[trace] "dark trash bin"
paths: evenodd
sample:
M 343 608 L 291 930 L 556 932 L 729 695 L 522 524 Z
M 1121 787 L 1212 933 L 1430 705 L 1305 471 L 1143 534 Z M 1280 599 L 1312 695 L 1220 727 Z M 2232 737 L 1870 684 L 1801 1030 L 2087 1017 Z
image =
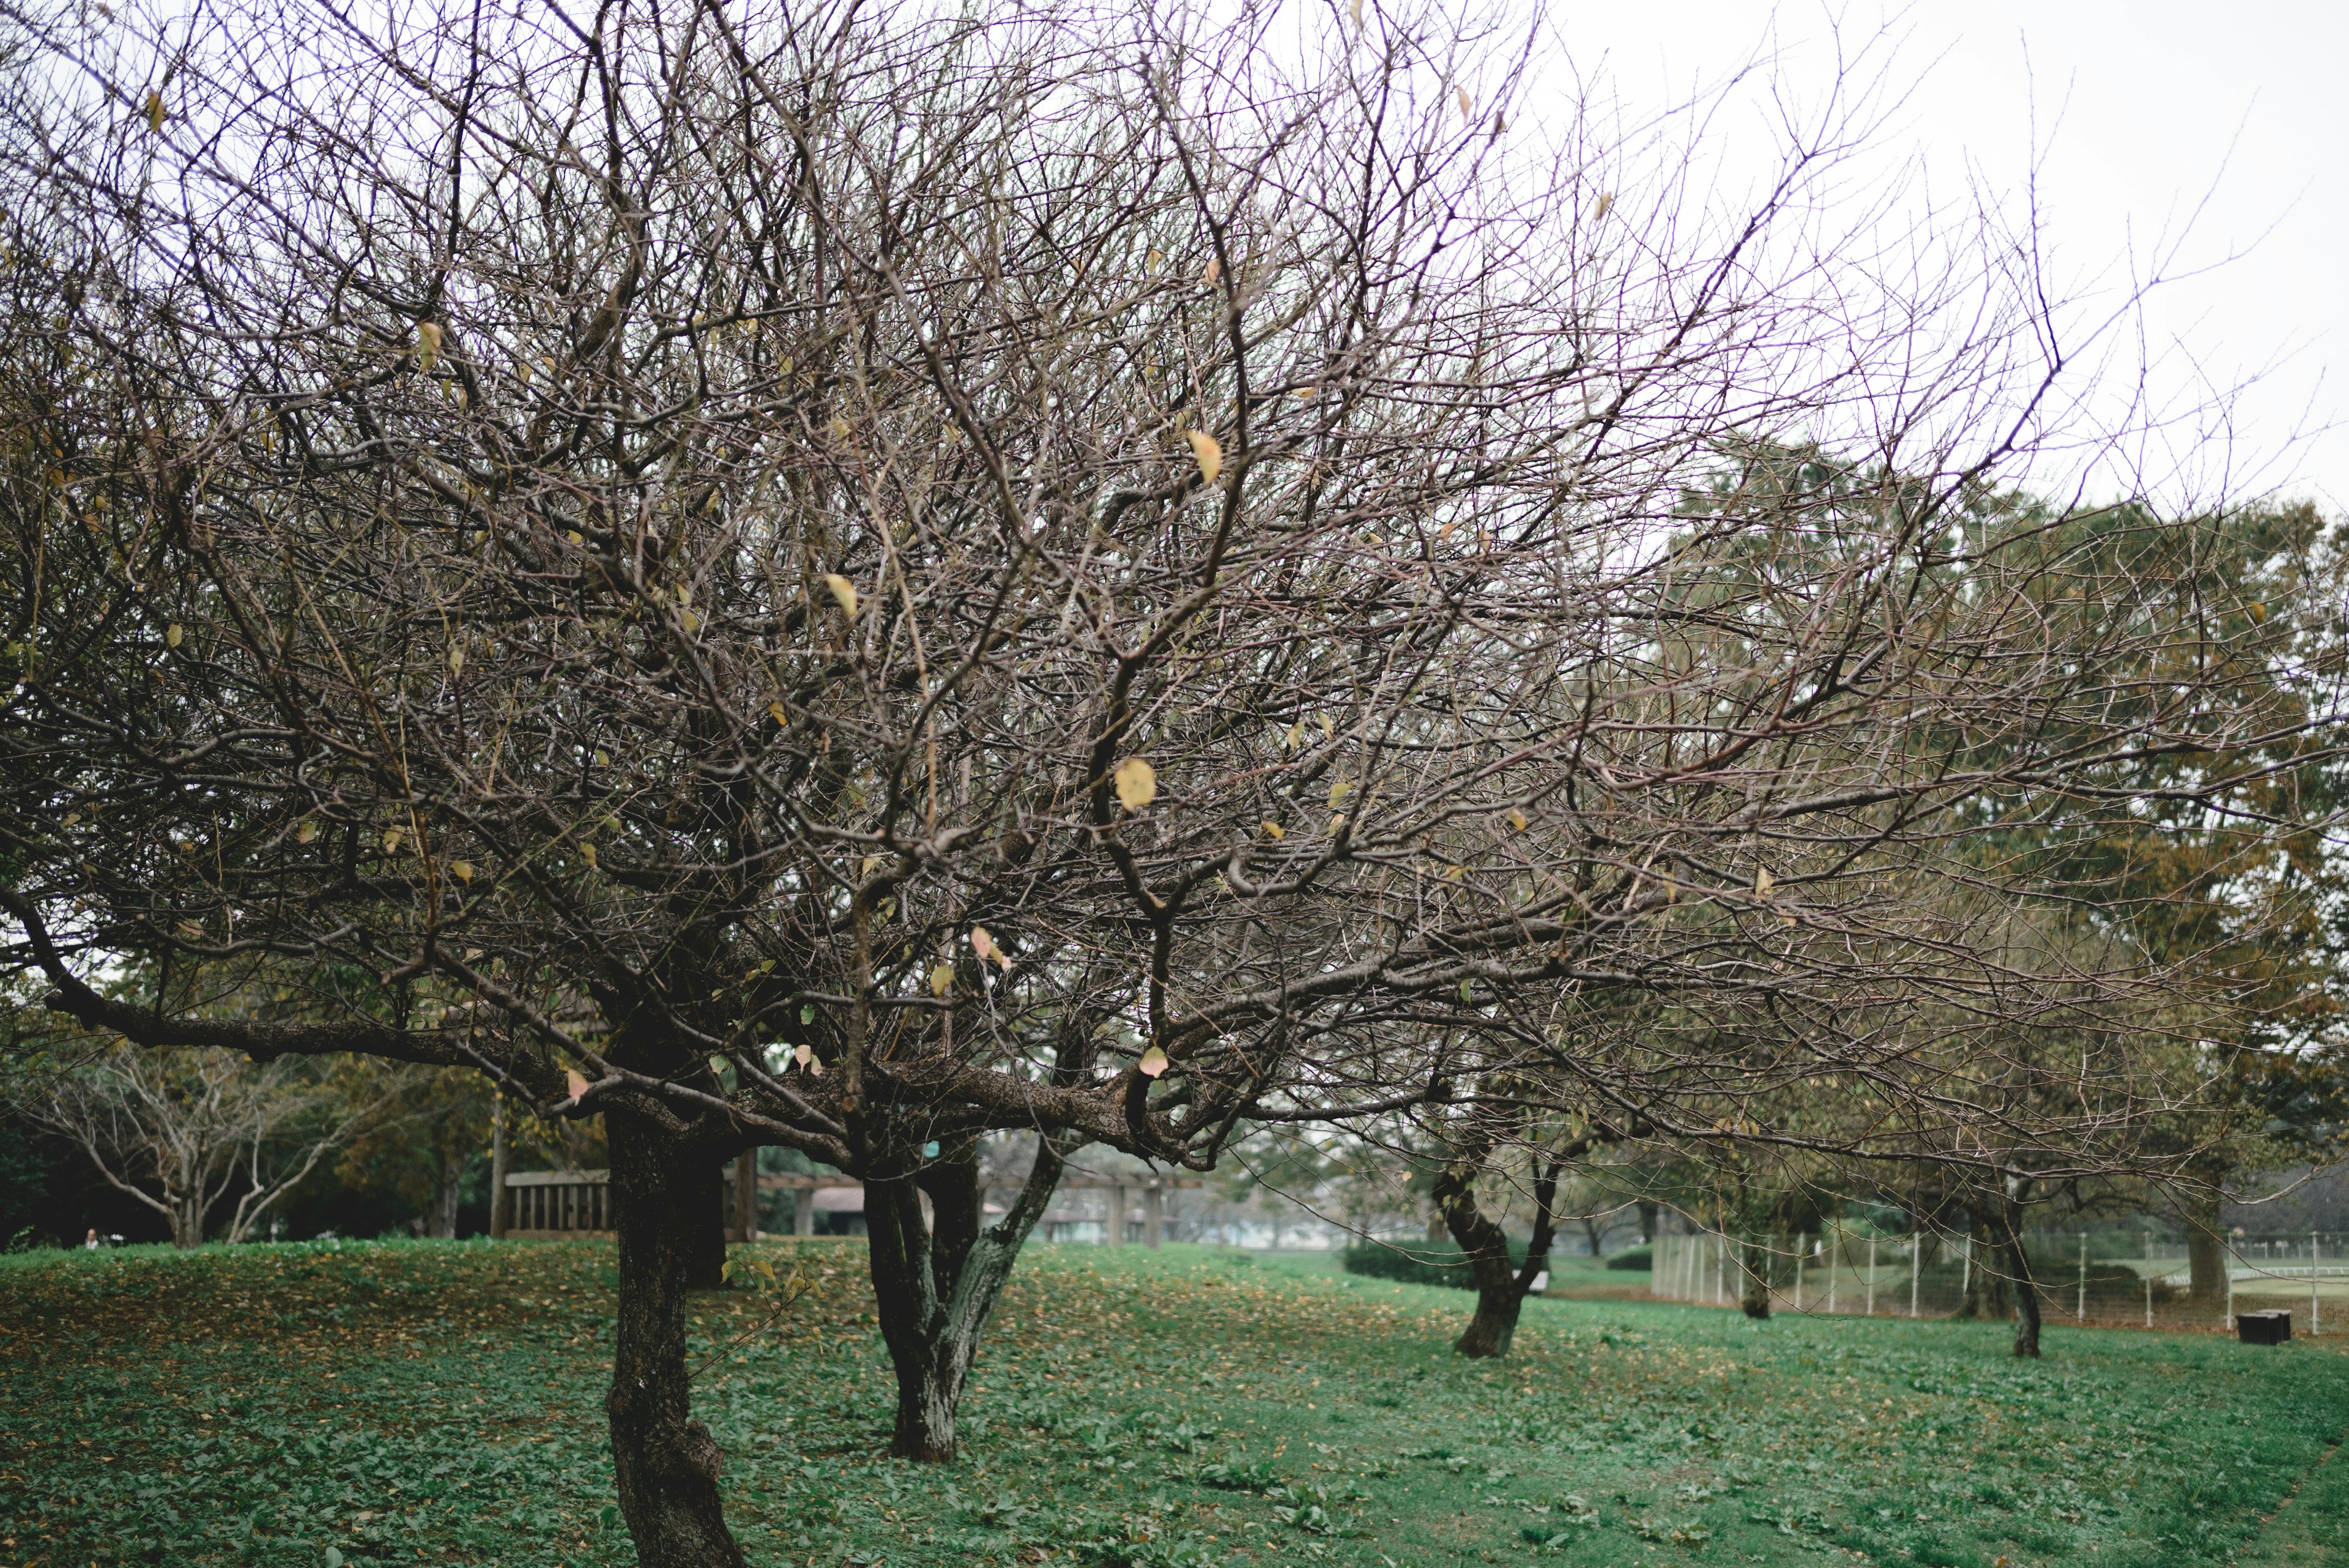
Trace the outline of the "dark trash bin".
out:
M 2292 1314 L 2287 1310 L 2266 1310 L 2239 1314 L 2237 1320 L 2240 1343 L 2250 1345 L 2279 1345 L 2292 1338 Z

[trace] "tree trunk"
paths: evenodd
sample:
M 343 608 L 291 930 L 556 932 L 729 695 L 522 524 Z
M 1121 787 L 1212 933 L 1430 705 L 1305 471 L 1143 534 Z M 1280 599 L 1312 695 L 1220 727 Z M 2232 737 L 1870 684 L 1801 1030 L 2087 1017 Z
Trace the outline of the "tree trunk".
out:
M 1767 1239 L 1749 1233 L 1741 1242 L 1742 1275 L 1741 1305 L 1746 1316 L 1757 1320 L 1765 1320 L 1770 1316 L 1769 1270 L 1772 1259 Z
M 1560 1161 L 1551 1161 L 1537 1182 L 1535 1225 L 1525 1264 L 1511 1270 L 1506 1234 L 1498 1223 L 1482 1213 L 1473 1191 L 1478 1161 L 1464 1158 L 1447 1167 L 1435 1189 L 1451 1235 L 1466 1255 L 1476 1287 L 1478 1303 L 1468 1325 L 1455 1343 L 1455 1353 L 1474 1358 L 1496 1357 L 1508 1354 L 1532 1280 L 1544 1270 L 1554 1234 L 1554 1199 Z
M 511 1226 L 512 1208 L 507 1180 L 510 1171 L 511 1160 L 507 1101 L 502 1090 L 493 1098 L 492 1161 L 489 1233 L 492 1239 L 503 1239 Z
M 430 1233 L 435 1238 L 454 1239 L 457 1233 L 458 1212 L 463 1175 L 469 1158 L 469 1151 L 453 1148 L 442 1151 L 437 1200 Z
M 2190 1301 L 2200 1306 L 2215 1306 L 2225 1299 L 2228 1282 L 2218 1194 L 2197 1194 L 2187 1210 Z
M 2037 1358 L 2041 1356 L 2040 1341 L 2041 1321 L 2039 1293 L 2030 1269 L 2028 1256 L 2012 1208 L 2004 1216 L 2004 1249 L 2014 1304 L 2014 1334 L 2013 1353 L 2016 1357 Z
M 1029 1180 L 1003 1220 L 983 1231 L 976 1138 L 963 1139 L 924 1166 L 908 1159 L 909 1174 L 865 1182 L 870 1266 L 880 1323 L 895 1370 L 900 1396 L 890 1455 L 926 1463 L 950 1462 L 957 1455 L 956 1418 L 961 1393 L 987 1321 L 1023 1244 L 1057 1187 L 1067 1153 L 1049 1137 L 1041 1138 Z M 926 1193 L 931 1200 L 926 1219 L 921 1199 Z
M 727 1235 L 726 1164 L 697 1160 L 678 1175 L 681 1182 L 691 1193 L 684 1217 L 685 1228 L 680 1233 L 685 1244 L 688 1288 L 698 1290 L 712 1290 L 724 1288 Z
M 717 1213 L 710 1160 L 680 1156 L 629 1113 L 616 1108 L 607 1113 L 619 1280 L 613 1380 L 606 1402 L 620 1508 L 629 1528 L 641 1568 L 738 1568 L 746 1562 L 723 1520 L 719 1486 L 722 1454 L 704 1424 L 691 1417 L 686 1315 L 690 1266 Z
M 1652 1245 L 1658 1240 L 1660 1207 L 1656 1202 L 1642 1200 L 1636 1203 L 1642 1243 Z

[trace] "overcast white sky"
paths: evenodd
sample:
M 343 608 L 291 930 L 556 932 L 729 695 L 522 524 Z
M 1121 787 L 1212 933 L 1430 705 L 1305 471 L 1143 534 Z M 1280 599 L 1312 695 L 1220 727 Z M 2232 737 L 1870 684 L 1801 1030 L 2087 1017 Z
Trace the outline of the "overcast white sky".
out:
M 1830 74 L 1830 16 L 1848 39 L 1889 26 L 1903 38 L 1897 67 L 1920 83 L 1897 121 L 1897 140 L 1922 152 L 1937 185 L 1972 166 L 1990 187 L 2021 192 L 2030 171 L 2034 114 L 2041 154 L 2039 192 L 2059 273 L 2118 281 L 2164 237 L 2189 231 L 2180 260 L 2216 269 L 2158 293 L 2146 321 L 2156 349 L 2165 353 L 2168 396 L 2184 397 L 2192 363 L 2222 385 L 2259 378 L 2234 406 L 2230 490 L 2280 490 L 2349 515 L 2349 4 L 2186 4 L 2172 0 L 1965 0 L 1894 7 L 1692 0 L 1565 2 L 1547 11 L 1578 74 L 1607 76 L 1630 102 L 1657 102 L 1722 79 L 1759 48 L 1772 48 L 1791 84 L 1817 84 Z

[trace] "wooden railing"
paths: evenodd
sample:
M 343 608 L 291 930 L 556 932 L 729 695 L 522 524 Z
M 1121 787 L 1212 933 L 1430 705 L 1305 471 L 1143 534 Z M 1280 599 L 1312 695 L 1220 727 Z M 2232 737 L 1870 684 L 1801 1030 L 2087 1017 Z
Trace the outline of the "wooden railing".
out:
M 611 1236 L 613 1232 L 608 1170 L 566 1171 L 510 1173 L 506 1178 L 512 1213 L 502 1234 L 512 1239 L 554 1239 Z
M 614 1234 L 608 1170 L 511 1172 L 504 1179 L 508 1199 L 502 1224 L 492 1233 L 522 1240 L 607 1238 Z M 1071 1174 L 1058 1183 L 1053 1208 L 1043 1217 L 1040 1240 L 1051 1240 L 1056 1227 L 1099 1223 L 1109 1245 L 1123 1244 L 1128 1226 L 1138 1217 L 1143 1244 L 1157 1247 L 1164 1235 L 1164 1194 L 1169 1189 L 1199 1187 L 1196 1179 L 1120 1178 Z M 859 1179 L 836 1174 L 760 1174 L 755 1177 L 757 1189 L 793 1193 L 792 1234 L 813 1235 L 818 1191 L 863 1189 Z M 737 1162 L 724 1197 L 729 1240 L 749 1241 L 756 1234 L 748 1162 Z M 1107 1194 L 1108 1215 L 1081 1214 L 1061 1203 L 1061 1194 L 1096 1190 Z M 1017 1181 L 989 1186 L 1006 1205 L 1017 1197 Z

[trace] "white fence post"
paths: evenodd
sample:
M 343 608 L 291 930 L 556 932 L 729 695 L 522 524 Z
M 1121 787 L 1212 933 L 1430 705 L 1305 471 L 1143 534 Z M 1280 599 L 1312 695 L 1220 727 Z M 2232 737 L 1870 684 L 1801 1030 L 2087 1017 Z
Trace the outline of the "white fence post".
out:
M 1866 1315 L 1873 1315 L 1878 1268 L 1878 1238 L 1871 1235 L 1869 1244 L 1866 1294 Z
M 1919 1316 L 1919 1292 L 1920 1272 L 1923 1233 L 1920 1231 L 1913 1235 L 1911 1241 L 1912 1266 L 1910 1302 L 1910 1315 L 1913 1319 Z

